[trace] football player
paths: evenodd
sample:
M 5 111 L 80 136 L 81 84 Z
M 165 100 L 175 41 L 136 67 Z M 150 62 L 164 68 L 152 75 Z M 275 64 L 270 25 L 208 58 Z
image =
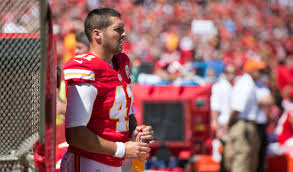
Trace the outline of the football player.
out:
M 129 59 L 127 55 L 121 52 L 125 36 L 124 23 L 121 19 L 120 13 L 113 9 L 107 8 L 94 9 L 89 13 L 85 21 L 85 32 L 90 42 L 90 49 L 88 53 L 76 56 L 67 62 L 64 67 L 64 76 L 67 87 L 67 105 L 65 122 L 66 134 L 66 139 L 69 145 L 68 151 L 64 154 L 61 165 L 61 172 L 67 172 L 78 171 L 121 172 L 121 167 L 123 158 L 136 158 L 141 159 L 139 155 L 147 155 L 150 150 L 148 143 L 153 141 L 153 131 L 151 125 L 142 130 L 142 126 L 137 126 L 136 118 L 132 115 L 131 106 L 133 101 L 133 97 L 130 86 L 129 67 Z M 134 142 L 133 140 L 138 134 L 144 142 Z

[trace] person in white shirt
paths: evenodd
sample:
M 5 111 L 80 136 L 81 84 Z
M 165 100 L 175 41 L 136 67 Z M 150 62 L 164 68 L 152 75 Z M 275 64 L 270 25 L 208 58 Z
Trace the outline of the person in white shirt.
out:
M 212 90 L 210 102 L 211 114 L 211 127 L 213 134 L 215 134 L 217 138 L 216 140 L 221 140 L 222 145 L 224 150 L 225 148 L 225 137 L 227 130 L 227 124 L 230 114 L 231 109 L 230 106 L 231 102 L 230 101 L 233 85 L 234 80 L 236 75 L 236 69 L 234 65 L 230 64 L 228 64 L 225 68 L 224 75 L 220 77 L 220 79 L 212 86 Z M 221 170 L 219 171 L 225 171 L 224 162 L 224 152 L 223 150 L 221 156 L 220 154 L 221 164 Z
M 230 106 L 230 99 L 232 91 L 233 85 L 232 85 L 236 75 L 236 69 L 232 64 L 228 64 L 225 69 L 224 74 L 212 87 L 211 100 L 210 104 L 211 108 L 211 125 L 212 129 L 213 129 L 220 132 L 219 128 L 220 129 L 227 125 L 231 109 Z M 222 135 L 219 132 L 218 134 Z
M 266 150 L 268 142 L 267 139 L 267 135 L 266 131 L 268 123 L 268 114 L 269 110 L 268 108 L 274 104 L 274 100 L 269 89 L 263 84 L 261 83 L 257 83 L 256 86 L 257 86 L 256 91 L 256 95 L 259 107 L 258 112 L 258 114 L 256 118 L 257 130 L 259 135 L 260 141 L 260 145 L 259 156 L 258 161 L 257 172 L 262 172 L 264 168 L 266 154 Z
M 228 122 L 228 132 L 226 144 L 225 155 L 225 166 L 229 171 L 234 172 L 256 172 L 258 161 L 258 155 L 260 143 L 259 138 L 256 127 L 256 120 L 258 113 L 258 102 L 256 92 L 256 87 L 255 83 L 261 76 L 260 70 L 265 67 L 265 63 L 252 59 L 248 59 L 244 65 L 244 73 L 242 77 L 238 80 L 233 88 L 231 99 L 231 111 L 230 116 Z

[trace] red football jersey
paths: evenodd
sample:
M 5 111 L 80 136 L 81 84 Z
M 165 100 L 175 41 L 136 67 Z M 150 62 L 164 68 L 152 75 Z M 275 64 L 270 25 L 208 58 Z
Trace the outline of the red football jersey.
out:
M 129 119 L 128 115 L 133 101 L 133 97 L 130 86 L 129 65 L 129 59 L 127 55 L 122 53 L 113 57 L 113 67 L 105 61 L 88 52 L 87 54 L 79 55 L 69 60 L 64 67 L 64 77 L 67 85 L 79 83 L 91 83 L 97 88 L 98 94 L 94 103 L 91 117 L 87 127 L 102 138 L 115 142 L 124 142 L 128 141 L 129 133 Z M 105 164 L 113 166 L 121 166 L 123 159 L 114 157 L 111 155 L 100 154 L 88 152 L 69 145 L 69 151 Z
M 293 136 L 293 126 L 292 126 L 290 121 L 292 116 L 293 116 L 293 110 L 292 110 L 284 112 L 284 113 L 279 120 L 276 130 L 276 133 L 278 137 L 278 142 L 279 140 L 280 144 L 284 144 L 287 140 Z

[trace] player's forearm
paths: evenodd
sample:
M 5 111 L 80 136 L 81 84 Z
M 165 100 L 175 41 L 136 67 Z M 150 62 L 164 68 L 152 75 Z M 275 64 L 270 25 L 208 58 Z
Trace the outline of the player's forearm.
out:
M 112 142 L 102 138 L 98 136 L 94 133 L 84 126 L 79 126 L 81 127 L 66 128 L 66 140 L 68 144 L 73 146 L 84 150 L 90 152 L 105 154 L 109 154 L 114 155 L 117 147 L 115 142 Z

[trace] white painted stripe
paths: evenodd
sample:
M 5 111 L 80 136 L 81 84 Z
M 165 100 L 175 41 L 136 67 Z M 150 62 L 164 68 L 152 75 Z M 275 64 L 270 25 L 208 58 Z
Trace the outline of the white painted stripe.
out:
M 56 170 L 59 170 L 60 168 L 62 159 L 60 160 L 56 163 Z
M 94 71 L 81 69 L 65 69 L 64 72 L 64 74 L 75 73 L 81 73 L 89 75 L 94 75 Z
M 88 76 L 80 74 L 74 74 L 72 75 L 64 75 L 64 79 L 66 80 L 73 79 L 80 79 L 89 80 L 93 80 L 94 82 L 95 79 L 96 78 L 91 75 L 92 76 Z

